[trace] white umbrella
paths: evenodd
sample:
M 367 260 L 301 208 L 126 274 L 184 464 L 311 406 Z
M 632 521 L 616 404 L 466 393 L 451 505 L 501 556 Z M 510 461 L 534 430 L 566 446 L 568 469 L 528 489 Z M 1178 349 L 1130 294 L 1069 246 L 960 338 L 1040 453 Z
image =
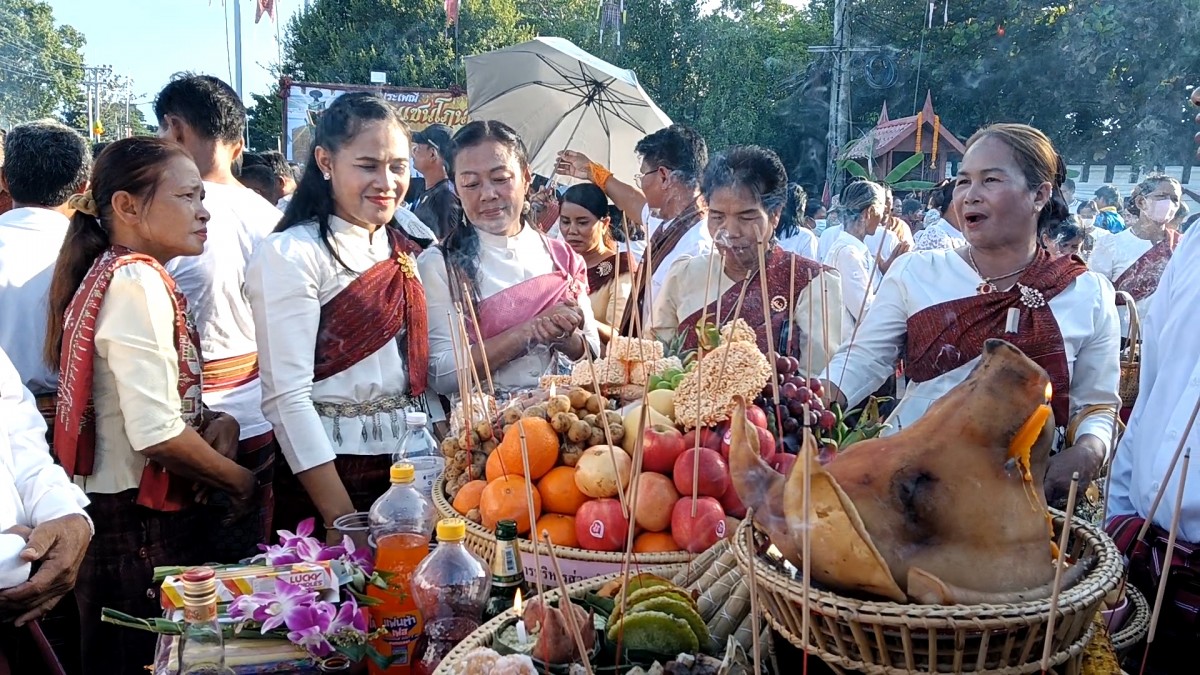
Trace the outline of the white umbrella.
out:
M 636 143 L 649 134 L 670 125 L 671 121 L 655 104 L 640 85 L 633 71 L 616 67 L 584 51 L 566 39 L 541 36 L 533 41 L 466 58 L 469 115 L 472 120 L 495 119 L 510 125 L 519 133 L 529 150 L 533 172 L 547 176 L 555 174 L 556 154 L 565 149 L 577 150 L 607 168 L 622 181 L 630 182 L 640 166 L 634 150 Z

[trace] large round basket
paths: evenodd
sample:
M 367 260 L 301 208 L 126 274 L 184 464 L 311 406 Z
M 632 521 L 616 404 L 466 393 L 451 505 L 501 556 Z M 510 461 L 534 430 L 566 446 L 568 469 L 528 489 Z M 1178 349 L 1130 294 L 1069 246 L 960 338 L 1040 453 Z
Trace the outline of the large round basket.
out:
M 568 547 L 555 546 L 554 550 L 565 580 L 569 584 L 617 572 L 621 569 L 625 556 L 624 552 L 600 552 Z M 539 544 L 540 556 L 535 556 L 534 545 L 529 539 L 517 539 L 526 576 L 532 582 L 535 575 L 540 575 L 543 583 L 553 587 L 558 583 L 543 544 Z M 468 547 L 485 560 L 490 561 L 494 552 L 496 541 L 494 534 L 479 524 L 468 521 L 466 539 Z M 631 555 L 631 561 L 640 566 L 654 566 L 687 563 L 696 556 L 685 551 L 664 553 L 639 553 Z M 434 486 L 433 500 L 440 518 L 461 517 L 445 496 L 444 478 L 439 478 Z
M 457 665 L 467 653 L 478 647 L 491 647 L 496 635 L 507 622 L 517 617 L 516 610 L 510 608 L 481 626 L 449 652 L 434 672 L 434 675 L 448 675 L 457 671 Z M 685 587 L 691 585 L 704 570 L 684 564 L 674 564 L 643 569 L 639 571 L 653 573 L 671 580 L 675 583 Z M 598 590 L 607 583 L 620 577 L 621 571 L 600 577 L 584 580 L 567 586 L 567 593 L 574 598 L 582 598 L 589 592 Z M 545 590 L 546 599 L 552 602 L 559 597 L 560 591 L 556 588 Z
M 925 605 L 854 599 L 814 587 L 808 591 L 809 613 L 808 640 L 803 640 L 803 585 L 770 560 L 749 548 L 746 529 L 754 526 L 746 520 L 732 542 L 742 573 L 750 575 L 751 564 L 764 615 L 771 626 L 798 648 L 806 648 L 836 668 L 881 675 L 921 672 L 987 673 L 993 675 L 1011 675 L 1040 672 L 1044 641 L 1050 615 L 1050 599 L 1003 605 Z M 1106 594 L 1118 586 L 1122 572 L 1121 556 L 1110 539 L 1090 523 L 1074 522 L 1066 550 L 1073 560 L 1093 559 L 1091 569 L 1078 583 L 1060 593 L 1049 664 L 1057 675 L 1078 675 L 1082 652 L 1094 634 L 1093 618 Z M 756 531 L 756 540 L 766 547 L 766 537 Z M 1062 529 L 1062 516 L 1055 517 L 1055 528 Z
M 1125 595 L 1131 604 L 1132 608 L 1128 618 L 1112 633 L 1110 638 L 1114 649 L 1119 657 L 1123 657 L 1129 650 L 1147 637 L 1149 630 L 1151 611 L 1150 605 L 1143 594 L 1130 584 L 1125 587 Z

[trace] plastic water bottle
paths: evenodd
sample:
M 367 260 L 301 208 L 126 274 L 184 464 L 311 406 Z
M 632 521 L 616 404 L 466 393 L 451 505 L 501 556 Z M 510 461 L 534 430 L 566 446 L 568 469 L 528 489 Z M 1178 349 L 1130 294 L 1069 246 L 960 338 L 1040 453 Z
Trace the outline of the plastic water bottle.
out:
M 438 546 L 418 567 L 411 580 L 413 595 L 425 619 L 424 636 L 413 671 L 413 675 L 431 675 L 446 655 L 459 643 L 479 627 L 491 585 L 491 574 L 485 562 L 464 545 L 466 523 L 460 518 L 448 518 L 440 521 L 437 526 Z
M 407 429 L 399 441 L 393 454 L 393 462 L 408 462 L 414 465 L 415 477 L 414 481 L 417 488 L 432 502 L 432 497 L 434 485 L 445 469 L 445 460 L 435 440 L 427 428 L 427 415 L 423 412 L 407 412 L 406 417 Z
M 369 663 L 371 675 L 407 675 L 412 672 L 415 648 L 423 630 L 422 616 L 410 591 L 411 578 L 418 566 L 429 554 L 429 546 L 436 518 L 436 510 L 414 482 L 414 468 L 411 463 L 399 462 L 391 468 L 391 486 L 372 506 L 369 512 L 370 532 L 376 543 L 376 570 L 393 574 L 385 590 L 370 585 L 367 595 L 382 601 L 369 609 L 373 629 L 383 627 L 387 632 L 373 643 L 377 651 L 385 657 L 395 657 L 394 663 L 385 670 L 378 668 L 373 661 Z

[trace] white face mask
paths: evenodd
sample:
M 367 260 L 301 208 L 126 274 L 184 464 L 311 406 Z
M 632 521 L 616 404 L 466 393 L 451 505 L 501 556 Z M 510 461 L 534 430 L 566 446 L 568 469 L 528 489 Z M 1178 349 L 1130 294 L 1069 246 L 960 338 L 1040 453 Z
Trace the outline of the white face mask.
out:
M 1145 212 L 1148 218 L 1154 222 L 1159 223 L 1165 223 L 1171 220 L 1176 210 L 1176 204 L 1171 200 L 1167 198 L 1160 198 L 1150 202 Z
M 815 222 L 815 228 L 819 230 L 824 229 L 827 225 L 827 219 L 816 219 Z
M 1082 225 L 1086 227 L 1093 227 L 1094 223 L 1094 218 L 1092 217 L 1082 218 L 1081 216 L 1080 220 Z

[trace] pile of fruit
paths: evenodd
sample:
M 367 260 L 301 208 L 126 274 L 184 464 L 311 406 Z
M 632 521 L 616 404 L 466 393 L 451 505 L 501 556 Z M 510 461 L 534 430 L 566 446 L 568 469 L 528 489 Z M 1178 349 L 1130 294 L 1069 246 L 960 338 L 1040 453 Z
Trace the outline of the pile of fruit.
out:
M 757 406 L 767 411 L 774 410 L 775 388 L 778 387 L 779 405 L 776 415 L 767 415 L 767 428 L 780 442 L 780 450 L 795 456 L 799 451 L 805 429 L 816 438 L 831 441 L 839 419 L 833 410 L 827 409 L 823 401 L 823 384 L 818 378 L 806 378 L 801 375 L 799 360 L 793 357 L 778 356 L 774 359 L 776 373 L 772 383 L 767 385 L 754 401 Z M 831 460 L 836 451 L 836 443 L 826 442 L 822 444 L 821 463 Z
M 645 391 L 648 379 L 652 381 L 652 388 L 661 383 L 665 374 L 670 373 L 672 378 L 683 371 L 683 366 L 678 357 L 664 357 L 664 345 L 659 341 L 615 336 L 610 345 L 608 355 L 594 361 L 583 360 L 574 366 L 570 378 L 571 385 L 593 388 L 593 382 L 598 379 L 602 393 L 608 396 L 626 402 L 640 400 Z

